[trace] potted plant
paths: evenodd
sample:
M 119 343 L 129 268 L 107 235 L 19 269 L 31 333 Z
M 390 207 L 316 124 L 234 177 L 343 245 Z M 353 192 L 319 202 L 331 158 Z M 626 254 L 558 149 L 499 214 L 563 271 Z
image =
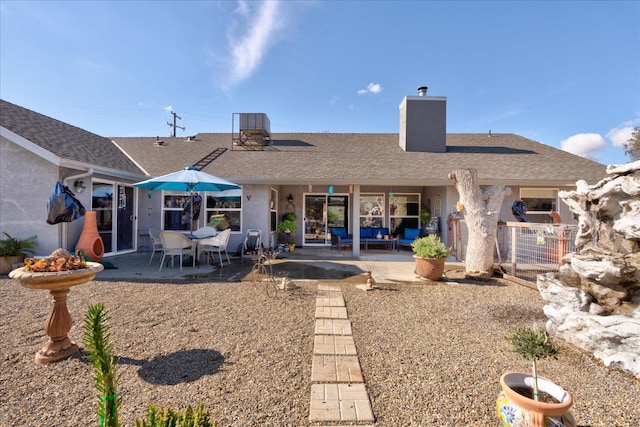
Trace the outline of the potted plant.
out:
M 297 225 L 294 220 L 287 219 L 283 219 L 278 225 L 277 230 L 280 233 L 284 235 L 284 246 L 289 249 L 290 253 L 294 250 L 295 246 L 292 235 L 293 236 L 297 229 Z
M 419 238 L 414 240 L 411 244 L 412 249 L 416 263 L 415 273 L 419 276 L 433 281 L 440 280 L 444 272 L 445 259 L 452 255 L 451 249 L 443 243 L 437 235 L 430 235 L 428 236 Z
M 503 426 L 530 425 L 534 427 L 543 427 L 549 425 L 575 427 L 575 422 L 569 410 L 573 402 L 572 395 L 551 381 L 537 376 L 537 369 L 536 362 L 541 359 L 556 358 L 560 350 L 559 346 L 554 343 L 549 333 L 545 329 L 515 328 L 505 338 L 511 345 L 513 351 L 519 354 L 525 359 L 532 362 L 532 375 L 512 372 L 503 374 L 500 380 L 502 391 L 498 397 L 496 405 L 497 414 Z
M 431 218 L 431 213 L 430 209 L 425 207 L 426 208 L 422 208 L 419 212 L 419 215 L 421 223 L 425 225 L 428 225 Z
M 4 237 L 0 239 L 0 274 L 8 274 L 13 269 L 13 265 L 21 262 L 25 259 L 27 255 L 33 255 L 37 246 L 36 240 L 37 236 L 33 236 L 23 239 L 14 237 L 3 231 Z

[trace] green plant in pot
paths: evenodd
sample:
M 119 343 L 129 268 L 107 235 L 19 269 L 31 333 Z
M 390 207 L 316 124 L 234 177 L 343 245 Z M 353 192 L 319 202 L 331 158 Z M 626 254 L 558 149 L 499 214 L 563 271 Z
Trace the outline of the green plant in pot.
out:
M 296 233 L 297 227 L 296 223 L 292 220 L 287 219 L 282 221 L 278 224 L 277 231 L 284 235 L 284 243 L 287 245 L 292 245 L 294 244 L 292 236 Z
M 426 279 L 434 281 L 439 280 L 444 273 L 445 259 L 452 255 L 451 249 L 443 243 L 437 235 L 429 235 L 429 236 L 418 238 L 411 243 L 412 250 L 414 254 L 415 264 L 415 273 L 419 276 Z
M 537 361 L 549 358 L 556 359 L 561 348 L 553 340 L 549 333 L 545 329 L 514 328 L 505 338 L 511 346 L 513 351 L 532 363 L 532 375 L 521 373 L 505 373 L 500 380 L 502 390 L 496 403 L 497 414 L 503 426 L 530 425 L 536 427 L 543 427 L 549 425 L 575 427 L 575 422 L 569 411 L 573 401 L 572 396 L 566 391 L 551 381 L 537 376 Z
M 420 220 L 422 224 L 427 225 L 429 222 L 431 218 L 431 213 L 430 209 L 425 207 L 420 210 L 419 213 Z
M 0 238 L 0 274 L 8 274 L 12 269 L 13 264 L 21 262 L 29 255 L 33 255 L 37 247 L 37 236 L 31 236 L 23 239 L 12 236 L 3 231 L 4 237 Z

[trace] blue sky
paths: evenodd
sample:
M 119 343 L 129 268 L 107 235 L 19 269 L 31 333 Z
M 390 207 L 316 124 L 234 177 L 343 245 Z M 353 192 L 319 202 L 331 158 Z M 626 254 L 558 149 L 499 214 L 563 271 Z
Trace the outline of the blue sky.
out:
M 640 120 L 640 1 L 279 1 L 257 2 L 231 1 L 113 1 L 109 2 L 0 0 L 0 98 L 105 136 L 168 136 L 172 110 L 180 115 L 178 137 L 204 132 L 231 132 L 233 112 L 265 112 L 270 118 L 272 132 L 399 132 L 398 106 L 405 95 L 416 95 L 418 86 L 429 86 L 428 95 L 447 97 L 447 129 L 449 133 L 513 133 L 608 164 L 628 162 L 621 145 Z

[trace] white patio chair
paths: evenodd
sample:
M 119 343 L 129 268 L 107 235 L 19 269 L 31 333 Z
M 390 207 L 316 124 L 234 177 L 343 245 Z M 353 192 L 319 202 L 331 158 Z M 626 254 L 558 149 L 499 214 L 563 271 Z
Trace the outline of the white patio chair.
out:
M 148 233 L 151 241 L 152 249 L 152 253 L 148 265 L 150 265 L 156 252 L 161 252 L 163 247 L 162 245 L 162 241 L 160 237 L 161 230 L 157 228 L 149 228 Z
M 220 262 L 220 266 L 223 267 L 223 260 L 221 255 L 224 250 L 228 263 L 230 263 L 230 261 L 227 250 L 227 247 L 230 235 L 231 228 L 224 230 L 214 237 L 209 239 L 200 239 L 198 243 L 198 252 L 202 255 L 206 255 L 206 259 L 210 257 L 212 253 L 217 252 L 219 256 Z
M 196 252 L 197 240 L 191 240 L 183 234 L 175 231 L 165 231 L 160 233 L 163 249 L 163 254 L 159 271 L 161 271 L 166 257 L 167 255 L 173 257 L 178 256 L 180 264 L 180 272 L 182 269 L 183 259 L 184 255 L 191 255 L 193 258 L 193 265 L 195 268 L 196 262 Z

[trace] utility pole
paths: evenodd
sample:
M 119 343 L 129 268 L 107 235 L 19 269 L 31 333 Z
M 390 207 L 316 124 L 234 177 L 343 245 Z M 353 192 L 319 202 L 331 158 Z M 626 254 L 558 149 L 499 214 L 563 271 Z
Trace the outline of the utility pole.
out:
M 176 128 L 179 128 L 184 131 L 187 128 L 179 126 L 176 123 L 176 119 L 180 119 L 181 121 L 181 117 L 177 115 L 178 114 L 173 111 L 169 112 L 173 115 L 173 123 L 167 122 L 168 125 L 173 128 L 172 136 L 175 137 L 176 137 Z

